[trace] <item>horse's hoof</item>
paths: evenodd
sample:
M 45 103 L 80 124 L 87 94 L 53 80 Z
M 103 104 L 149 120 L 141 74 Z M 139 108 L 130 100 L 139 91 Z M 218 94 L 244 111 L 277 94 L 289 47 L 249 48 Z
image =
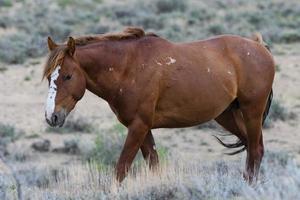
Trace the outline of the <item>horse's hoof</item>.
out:
M 243 172 L 243 177 L 246 182 L 250 185 L 252 185 L 254 181 L 254 176 L 247 172 Z

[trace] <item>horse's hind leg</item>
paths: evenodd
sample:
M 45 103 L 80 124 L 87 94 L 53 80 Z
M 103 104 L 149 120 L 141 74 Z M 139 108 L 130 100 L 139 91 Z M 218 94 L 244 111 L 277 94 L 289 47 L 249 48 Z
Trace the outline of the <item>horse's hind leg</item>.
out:
M 140 148 L 141 148 L 142 153 L 144 158 L 149 165 L 150 169 L 154 168 L 158 165 L 159 161 L 153 136 L 151 131 L 149 131 L 145 138 L 143 143 Z
M 263 115 L 265 107 L 265 100 L 261 98 L 257 98 L 251 102 L 247 101 L 244 103 L 241 102 L 241 108 L 247 131 L 247 139 L 248 137 L 247 149 L 246 170 L 244 174 L 245 179 L 251 183 L 255 177 L 257 178 L 264 151 L 263 139 L 262 134 L 262 125 Z
M 224 128 L 239 138 L 240 141 L 236 143 L 232 144 L 226 144 L 221 141 L 220 142 L 225 146 L 229 148 L 236 148 L 241 147 L 243 148 L 231 154 L 234 154 L 239 153 L 247 148 L 247 134 L 245 125 L 242 114 L 240 109 L 234 108 L 232 108 L 232 109 L 224 111 L 222 114 L 215 119 L 217 123 L 218 123 Z
M 245 179 L 251 183 L 254 177 L 257 177 L 259 171 L 260 165 L 264 152 L 263 140 L 262 133 L 262 117 L 264 109 L 263 103 L 260 107 L 259 103 L 254 104 L 245 105 L 247 106 L 242 105 L 242 111 L 239 109 L 234 109 L 228 110 L 224 112 L 219 116 L 215 120 L 227 130 L 239 138 L 241 142 L 239 146 L 236 144 L 222 144 L 230 148 L 235 148 L 240 146 L 245 145 L 247 151 L 246 170 L 244 174 Z M 237 151 L 238 154 L 241 151 Z

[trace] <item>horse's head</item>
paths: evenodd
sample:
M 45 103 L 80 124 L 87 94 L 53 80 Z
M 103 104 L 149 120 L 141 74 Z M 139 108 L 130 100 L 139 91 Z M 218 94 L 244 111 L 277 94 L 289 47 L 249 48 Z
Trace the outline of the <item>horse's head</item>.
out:
M 50 55 L 48 59 L 47 63 L 45 67 L 44 76 L 48 79 L 49 85 L 49 90 L 46 105 L 46 110 L 45 114 L 46 120 L 50 126 L 62 126 L 64 123 L 67 116 L 70 112 L 75 106 L 78 101 L 83 97 L 86 87 L 86 80 L 83 72 L 78 62 L 74 57 L 75 51 L 75 40 L 70 37 L 67 44 L 59 45 L 55 44 L 49 36 L 48 41 L 48 47 L 50 51 Z

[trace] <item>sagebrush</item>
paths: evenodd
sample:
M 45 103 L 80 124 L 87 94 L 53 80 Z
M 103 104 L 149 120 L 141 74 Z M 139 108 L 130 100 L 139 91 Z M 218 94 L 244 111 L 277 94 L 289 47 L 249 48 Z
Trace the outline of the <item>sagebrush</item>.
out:
M 84 34 L 99 34 L 111 31 L 120 31 L 126 26 L 138 26 L 142 27 L 148 31 L 152 31 L 163 37 L 175 41 L 187 41 L 200 39 L 219 34 L 237 34 L 248 37 L 254 32 L 261 32 L 269 45 L 273 43 L 288 43 L 300 41 L 300 4 L 296 0 L 286 1 L 275 0 L 273 1 L 268 0 L 262 1 L 257 0 L 251 1 L 238 0 L 225 3 L 226 2 L 220 0 L 206 1 L 200 1 L 188 0 L 184 1 L 176 0 L 154 0 L 143 2 L 136 0 L 115 1 L 87 0 L 81 1 L 57 0 L 53 1 L 47 0 L 42 1 L 36 0 L 31 1 L 27 0 L 19 2 L 10 1 L 3 1 L 6 6 L 8 2 L 11 8 L 0 8 L 0 28 L 16 31 L 9 31 L 0 37 L 0 49 L 6 49 L 6 51 L 0 51 L 0 61 L 8 63 L 23 63 L 27 58 L 36 57 L 43 55 L 47 52 L 46 41 L 47 36 L 51 36 L 56 40 L 62 42 L 70 35 L 76 36 Z M 22 4 L 22 6 L 12 6 L 15 4 Z

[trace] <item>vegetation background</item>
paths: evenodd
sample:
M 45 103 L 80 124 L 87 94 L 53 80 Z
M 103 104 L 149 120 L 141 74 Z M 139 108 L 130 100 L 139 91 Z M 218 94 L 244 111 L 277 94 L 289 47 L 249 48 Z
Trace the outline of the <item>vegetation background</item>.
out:
M 150 0 L 146 1 L 128 0 L 0 0 L 0 199 L 300 199 L 300 127 L 299 123 L 300 105 L 300 4 L 299 0 L 209 0 Z M 47 83 L 40 80 L 47 52 L 46 39 L 49 34 L 56 42 L 64 42 L 68 36 L 80 36 L 86 34 L 100 34 L 108 32 L 122 31 L 126 26 L 138 26 L 155 33 L 174 42 L 182 42 L 203 39 L 220 34 L 236 34 L 249 37 L 255 32 L 261 32 L 266 43 L 270 46 L 276 62 L 276 76 L 274 84 L 274 99 L 264 132 L 266 152 L 259 182 L 254 186 L 247 185 L 241 177 L 245 154 L 231 157 L 222 154 L 227 151 L 213 139 L 213 135 L 227 133 L 213 122 L 196 127 L 184 129 L 166 129 L 153 131 L 159 148 L 161 166 L 159 172 L 153 173 L 147 169 L 143 160 L 138 156 L 130 175 L 121 186 L 115 183 L 113 177 L 113 167 L 120 153 L 127 130 L 119 124 L 106 103 L 88 92 L 83 98 L 62 129 L 49 128 L 44 121 L 44 106 L 47 90 Z M 224 136 L 225 140 L 232 141 L 234 138 Z

